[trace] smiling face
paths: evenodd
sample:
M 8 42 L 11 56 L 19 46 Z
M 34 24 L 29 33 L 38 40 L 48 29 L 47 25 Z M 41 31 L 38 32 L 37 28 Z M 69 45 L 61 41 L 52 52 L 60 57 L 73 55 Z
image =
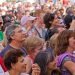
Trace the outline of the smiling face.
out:
M 26 71 L 26 66 L 25 61 L 23 56 L 19 57 L 18 58 L 18 62 L 17 63 L 12 65 L 13 69 L 17 72 L 20 72 L 21 73 Z

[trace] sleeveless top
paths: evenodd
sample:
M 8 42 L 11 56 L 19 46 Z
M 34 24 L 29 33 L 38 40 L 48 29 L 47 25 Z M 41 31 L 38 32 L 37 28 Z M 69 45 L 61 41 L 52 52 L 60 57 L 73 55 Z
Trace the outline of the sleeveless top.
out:
M 72 54 L 68 53 L 64 53 L 64 54 L 58 56 L 57 59 L 57 63 L 56 61 L 57 66 L 60 70 L 62 75 L 72 75 L 70 71 L 66 69 L 63 65 L 65 61 L 70 61 L 75 62 L 75 56 Z

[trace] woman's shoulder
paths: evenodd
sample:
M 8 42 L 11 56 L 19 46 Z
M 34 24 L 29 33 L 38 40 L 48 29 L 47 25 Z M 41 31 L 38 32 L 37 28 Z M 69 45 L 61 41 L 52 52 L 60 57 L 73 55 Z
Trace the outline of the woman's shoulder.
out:
M 63 62 L 63 64 L 67 61 L 71 61 L 71 55 L 69 53 L 65 53 L 60 55 L 57 57 L 57 65 L 60 66 Z

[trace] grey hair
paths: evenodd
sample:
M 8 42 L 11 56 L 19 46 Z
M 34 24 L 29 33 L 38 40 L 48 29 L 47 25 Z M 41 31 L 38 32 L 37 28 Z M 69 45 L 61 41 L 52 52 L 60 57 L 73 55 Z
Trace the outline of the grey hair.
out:
M 17 27 L 20 27 L 15 25 L 11 25 L 7 27 L 5 35 L 6 35 L 8 42 L 9 44 L 11 42 L 12 38 L 9 36 L 13 35 L 14 31 Z

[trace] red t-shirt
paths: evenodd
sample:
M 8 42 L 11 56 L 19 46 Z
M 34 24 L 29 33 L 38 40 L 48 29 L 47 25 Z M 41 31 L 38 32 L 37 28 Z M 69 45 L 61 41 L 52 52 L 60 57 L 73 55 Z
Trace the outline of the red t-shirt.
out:
M 63 0 L 63 5 L 68 5 L 69 0 Z
M 5 66 L 2 58 L 0 56 L 0 65 L 1 65 L 3 70 L 4 70 L 5 73 L 7 70 Z

